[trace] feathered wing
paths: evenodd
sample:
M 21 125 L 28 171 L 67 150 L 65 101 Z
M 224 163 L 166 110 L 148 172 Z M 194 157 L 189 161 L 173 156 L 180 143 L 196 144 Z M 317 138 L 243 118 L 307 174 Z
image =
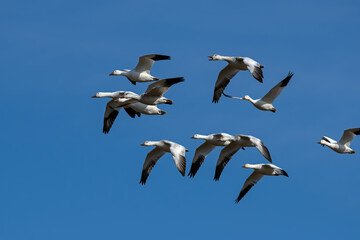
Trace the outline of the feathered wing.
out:
M 272 163 L 272 161 L 269 150 L 268 149 L 264 144 L 263 141 L 258 138 L 252 136 L 242 135 L 238 135 L 245 139 L 246 139 L 252 143 L 259 151 L 268 161 Z
M 133 109 L 130 107 L 124 107 L 124 109 L 131 118 L 135 118 L 136 114 L 139 118 L 141 115 L 141 113 L 137 112 Z
M 166 152 L 165 152 L 158 147 L 156 147 L 147 154 L 143 167 L 142 172 L 140 183 L 140 184 L 144 185 L 152 169 L 157 162 Z
M 341 145 L 346 145 L 344 146 L 350 147 L 351 142 L 356 135 L 360 135 L 360 128 L 351 128 L 353 129 L 349 129 L 345 130 L 341 138 L 338 143 Z
M 323 135 L 322 140 L 328 141 L 327 142 L 335 144 L 336 143 L 338 143 L 336 141 L 328 137 L 324 136 Z
M 267 93 L 261 100 L 262 100 L 268 103 L 272 104 L 274 100 L 278 97 L 285 87 L 286 87 L 294 73 L 290 72 L 289 72 L 286 78 L 284 79 L 280 82 Z
M 188 176 L 193 177 L 195 176 L 198 170 L 201 166 L 204 160 L 207 156 L 216 146 L 211 144 L 207 142 L 205 142 L 202 144 L 197 148 L 193 159 L 192 162 L 191 168 L 189 173 Z
M 229 64 L 222 70 L 221 70 L 218 76 L 217 80 L 215 84 L 213 100 L 212 101 L 213 103 L 217 103 L 219 100 L 224 90 L 229 83 L 232 78 L 239 72 L 239 69 L 236 69 Z
M 261 174 L 256 171 L 254 171 L 246 180 L 242 188 L 240 193 L 235 201 L 237 203 L 241 200 L 252 187 L 261 179 L 264 175 Z
M 217 162 L 216 167 L 214 179 L 216 181 L 218 181 L 223 170 L 227 164 L 233 156 L 241 147 L 240 145 L 235 142 L 233 142 L 229 144 L 229 145 L 222 149 L 221 154 L 220 152 L 219 158 Z
M 103 128 L 103 133 L 106 134 L 109 132 L 118 114 L 121 109 L 122 108 L 118 106 L 119 104 L 113 100 L 112 100 L 107 103 L 104 115 Z
M 248 69 L 255 79 L 262 83 L 263 81 L 263 72 L 262 72 L 260 64 L 253 60 L 249 58 L 243 58 L 243 61 L 245 65 L 246 65 Z
M 177 78 L 170 78 L 157 81 L 149 85 L 145 93 L 150 96 L 156 96 L 160 97 L 164 95 L 163 94 L 167 92 L 171 86 L 177 83 L 185 81 L 183 77 L 179 77 Z
M 170 58 L 170 56 L 154 54 L 149 54 L 151 55 L 146 55 L 139 57 L 139 61 L 137 65 L 134 69 L 134 71 L 139 72 L 145 72 L 150 73 L 150 71 L 152 67 L 154 62 L 160 60 L 169 60 Z
M 186 150 L 184 146 L 177 144 L 173 143 L 170 147 L 170 151 L 172 155 L 176 166 L 180 173 L 184 176 L 185 176 L 186 167 L 186 163 L 185 152 Z

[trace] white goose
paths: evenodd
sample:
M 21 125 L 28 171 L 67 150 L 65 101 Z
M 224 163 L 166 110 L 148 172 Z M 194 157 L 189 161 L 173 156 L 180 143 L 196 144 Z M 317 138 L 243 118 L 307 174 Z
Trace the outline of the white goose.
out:
M 106 134 L 109 132 L 118 114 L 122 107 L 123 107 L 130 117 L 135 118 L 136 114 L 139 118 L 141 115 L 141 113 L 147 115 L 162 115 L 166 114 L 166 112 L 158 108 L 154 105 L 148 105 L 137 102 L 128 104 L 124 103 L 130 99 L 124 98 L 118 98 L 124 92 L 120 91 L 117 92 L 99 92 L 92 96 L 94 98 L 99 98 L 106 97 L 113 98 L 106 104 L 106 109 L 104 114 L 103 133 Z
M 263 81 L 263 73 L 261 69 L 265 67 L 252 59 L 247 57 L 233 57 L 223 56 L 215 54 L 216 55 L 209 56 L 210 60 L 226 60 L 229 64 L 222 70 L 220 72 L 217 79 L 214 90 L 214 94 L 212 102 L 216 104 L 219 100 L 224 90 L 229 83 L 232 78 L 241 70 L 249 70 L 255 79 L 262 83 Z
M 201 139 L 205 140 L 205 142 L 199 146 L 196 150 L 188 176 L 193 177 L 195 176 L 198 170 L 201 166 L 204 160 L 211 151 L 217 146 L 226 146 L 230 144 L 232 139 L 234 137 L 230 135 L 225 133 L 217 133 L 219 134 L 204 135 L 196 134 L 190 138 L 195 139 Z
M 323 136 L 321 142 L 317 142 L 323 146 L 325 145 L 327 146 L 334 151 L 338 153 L 343 153 L 354 154 L 355 152 L 354 150 L 350 148 L 350 146 L 351 142 L 356 135 L 360 135 L 360 128 L 351 128 L 353 129 L 349 129 L 345 130 L 339 142 L 337 142 L 329 137 Z
M 162 96 L 170 89 L 172 85 L 185 81 L 183 77 L 179 77 L 177 78 L 171 78 L 160 80 L 149 85 L 145 93 L 141 94 L 142 95 L 135 94 L 131 92 L 122 92 L 121 97 L 131 99 L 126 103 L 140 102 L 144 104 L 152 105 L 163 104 L 161 103 L 169 104 L 173 104 L 173 101 L 168 99 Z
M 257 109 L 265 111 L 271 111 L 276 113 L 277 109 L 273 107 L 272 103 L 280 94 L 287 85 L 293 75 L 293 73 L 289 72 L 288 76 L 269 91 L 265 96 L 260 99 L 256 99 L 256 100 L 253 99 L 247 95 L 242 98 L 234 97 L 231 96 L 224 93 L 222 94 L 225 96 L 230 98 L 246 100 L 252 103 Z
M 150 75 L 150 71 L 155 61 L 164 60 L 169 60 L 170 56 L 154 54 L 149 54 L 151 55 L 146 55 L 139 57 L 139 61 L 136 67 L 132 70 L 125 69 L 121 71 L 117 70 L 113 71 L 110 75 L 118 75 L 127 77 L 130 82 L 136 86 L 136 82 L 146 82 L 160 80 Z
M 247 147 L 256 147 L 265 158 L 270 162 L 272 162 L 272 160 L 269 151 L 262 141 L 259 139 L 255 137 L 246 135 L 236 135 L 235 137 L 234 135 L 232 142 L 222 150 L 219 156 L 219 158 L 217 162 L 216 167 L 214 179 L 216 181 L 218 181 L 223 170 L 234 154 L 240 150 L 240 148 Z
M 274 176 L 284 175 L 284 176 L 288 177 L 288 174 L 282 169 L 272 164 L 254 164 L 256 165 L 250 164 L 246 164 L 242 166 L 245 168 L 249 168 L 254 169 L 254 171 L 246 180 L 243 186 L 239 195 L 235 201 L 237 203 L 241 200 L 252 187 L 265 175 Z
M 145 146 L 157 146 L 147 154 L 143 167 L 142 172 L 140 183 L 144 185 L 152 169 L 159 159 L 167 152 L 171 153 L 174 160 L 176 166 L 180 173 L 184 176 L 186 168 L 186 163 L 185 152 L 189 151 L 183 146 L 179 144 L 166 140 L 162 140 L 160 141 L 146 141 L 140 145 Z

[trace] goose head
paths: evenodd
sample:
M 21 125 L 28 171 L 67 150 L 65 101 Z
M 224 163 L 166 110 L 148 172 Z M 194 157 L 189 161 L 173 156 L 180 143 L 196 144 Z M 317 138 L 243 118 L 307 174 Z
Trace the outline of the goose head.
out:
M 123 75 L 121 76 L 126 76 L 127 74 L 130 70 L 125 70 L 127 69 L 120 71 L 122 70 L 115 70 L 108 75 L 112 76 L 118 76 Z
M 189 138 L 194 139 L 199 139 L 200 134 L 199 136 L 199 134 L 196 134 L 191 137 Z
M 157 142 L 153 141 L 146 141 L 140 144 L 142 146 L 152 146 L 156 145 Z
M 328 145 L 326 144 L 327 142 L 323 140 L 320 141 L 316 143 L 323 145 L 321 146 L 325 147 L 323 146 Z
M 241 167 L 245 168 L 252 168 L 252 165 L 250 164 L 246 164 Z
M 247 95 L 246 95 L 242 98 L 240 99 L 250 101 L 252 99 Z
M 101 93 L 99 92 L 94 95 L 90 97 L 94 98 L 100 98 L 101 97 Z
M 209 60 L 209 61 L 220 60 L 221 60 L 221 56 L 217 54 L 215 54 L 207 57 L 211 58 Z

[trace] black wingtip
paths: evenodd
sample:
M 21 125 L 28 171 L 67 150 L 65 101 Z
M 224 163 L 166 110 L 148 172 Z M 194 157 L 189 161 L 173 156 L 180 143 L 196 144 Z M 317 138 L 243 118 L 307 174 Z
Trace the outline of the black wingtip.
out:
M 185 80 L 185 78 L 183 77 L 178 77 L 174 78 L 170 78 L 164 79 L 166 84 L 171 85 L 169 86 L 176 84 L 180 82 L 184 82 Z
M 360 130 L 353 132 L 355 135 L 360 135 Z
M 219 102 L 220 98 L 221 97 L 215 97 L 214 95 L 212 102 L 212 103 L 216 103 L 215 104 Z
M 161 55 L 155 54 L 154 58 L 153 56 L 152 59 L 152 60 L 156 61 L 163 60 L 169 60 L 172 58 L 169 56 L 165 55 Z
M 286 171 L 282 170 L 282 174 L 287 177 L 289 177 Z
M 283 87 L 287 86 L 287 85 L 294 74 L 293 72 L 289 72 L 287 76 L 282 82 L 281 87 Z

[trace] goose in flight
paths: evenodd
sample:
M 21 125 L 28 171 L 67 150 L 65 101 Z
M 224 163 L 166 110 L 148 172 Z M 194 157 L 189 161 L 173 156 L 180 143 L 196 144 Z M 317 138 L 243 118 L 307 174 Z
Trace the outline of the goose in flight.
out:
M 205 142 L 199 146 L 196 150 L 188 176 L 193 177 L 195 176 L 198 170 L 201 166 L 204 160 L 211 151 L 217 146 L 226 146 L 230 144 L 232 139 L 234 137 L 230 135 L 225 133 L 217 133 L 219 134 L 204 135 L 196 134 L 190 138 L 195 139 L 201 139 L 205 140 Z
M 143 167 L 141 177 L 140 184 L 144 185 L 152 169 L 159 159 L 167 152 L 171 153 L 174 160 L 176 166 L 180 173 L 184 176 L 186 168 L 186 163 L 185 152 L 189 151 L 183 146 L 179 144 L 166 140 L 159 141 L 146 141 L 140 145 L 145 146 L 157 146 L 147 154 Z
M 136 86 L 136 82 L 147 82 L 159 80 L 159 79 L 154 77 L 150 75 L 150 71 L 155 61 L 164 60 L 170 60 L 170 56 L 155 54 L 149 54 L 151 55 L 146 55 L 139 57 L 139 61 L 136 67 L 132 70 L 125 69 L 121 71 L 117 70 L 113 71 L 110 75 L 119 75 L 127 77 L 130 82 Z
M 288 174 L 282 169 L 272 164 L 246 164 L 242 166 L 245 168 L 249 168 L 254 169 L 254 171 L 246 180 L 243 186 L 239 195 L 235 201 L 237 203 L 241 200 L 252 187 L 265 175 L 274 176 L 284 175 L 284 176 L 288 177 Z
M 117 92 L 99 92 L 91 97 L 96 98 L 108 97 L 113 99 L 107 103 L 104 115 L 103 129 L 103 133 L 106 134 L 109 132 L 118 114 L 122 107 L 123 107 L 130 117 L 135 118 L 136 114 L 139 118 L 141 114 L 150 115 L 162 115 L 166 114 L 166 112 L 156 107 L 158 106 L 144 104 L 137 102 L 128 104 L 124 103 L 130 99 L 124 98 L 118 98 L 124 91 L 119 91 Z
M 350 146 L 351 142 L 356 135 L 360 135 L 360 128 L 351 128 L 353 129 L 349 129 L 345 130 L 339 142 L 337 142 L 329 137 L 323 136 L 321 142 L 317 142 L 323 146 L 325 145 L 327 146 L 334 151 L 338 153 L 345 153 L 354 154 L 355 152 L 354 150 L 350 148 Z
M 278 97 L 285 87 L 286 87 L 294 73 L 290 72 L 289 73 L 285 79 L 284 79 L 269 91 L 265 96 L 260 99 L 256 99 L 256 100 L 253 99 L 247 95 L 242 98 L 234 97 L 231 96 L 224 93 L 222 94 L 225 96 L 230 98 L 246 100 L 252 103 L 257 109 L 265 111 L 270 111 L 275 112 L 277 111 L 276 107 L 275 109 L 272 104 L 274 100 Z
M 222 150 L 220 153 L 219 158 L 217 162 L 216 167 L 214 179 L 216 181 L 218 181 L 222 172 L 226 165 L 230 160 L 236 152 L 238 152 L 240 148 L 247 147 L 256 147 L 265 158 L 270 162 L 272 162 L 272 160 L 269 151 L 262 141 L 259 139 L 255 137 L 246 135 L 236 135 L 235 137 L 234 135 L 232 142 L 224 148 Z
M 216 81 L 214 90 L 214 94 L 212 102 L 214 103 L 218 102 L 224 90 L 229 83 L 232 78 L 241 70 L 249 70 L 255 79 L 262 83 L 263 81 L 263 73 L 261 69 L 265 67 L 252 59 L 247 57 L 233 57 L 223 56 L 215 54 L 216 55 L 209 56 L 210 60 L 214 61 L 215 60 L 224 60 L 228 62 L 228 64 L 225 68 L 221 70 Z
M 135 94 L 131 92 L 122 92 L 121 97 L 131 99 L 126 103 L 140 102 L 144 104 L 151 105 L 155 105 L 164 103 L 167 104 L 173 104 L 173 101 L 168 99 L 162 96 L 170 89 L 172 85 L 185 81 L 183 77 L 179 77 L 177 78 L 171 78 L 160 80 L 149 85 L 145 93 L 141 94 L 142 95 Z

